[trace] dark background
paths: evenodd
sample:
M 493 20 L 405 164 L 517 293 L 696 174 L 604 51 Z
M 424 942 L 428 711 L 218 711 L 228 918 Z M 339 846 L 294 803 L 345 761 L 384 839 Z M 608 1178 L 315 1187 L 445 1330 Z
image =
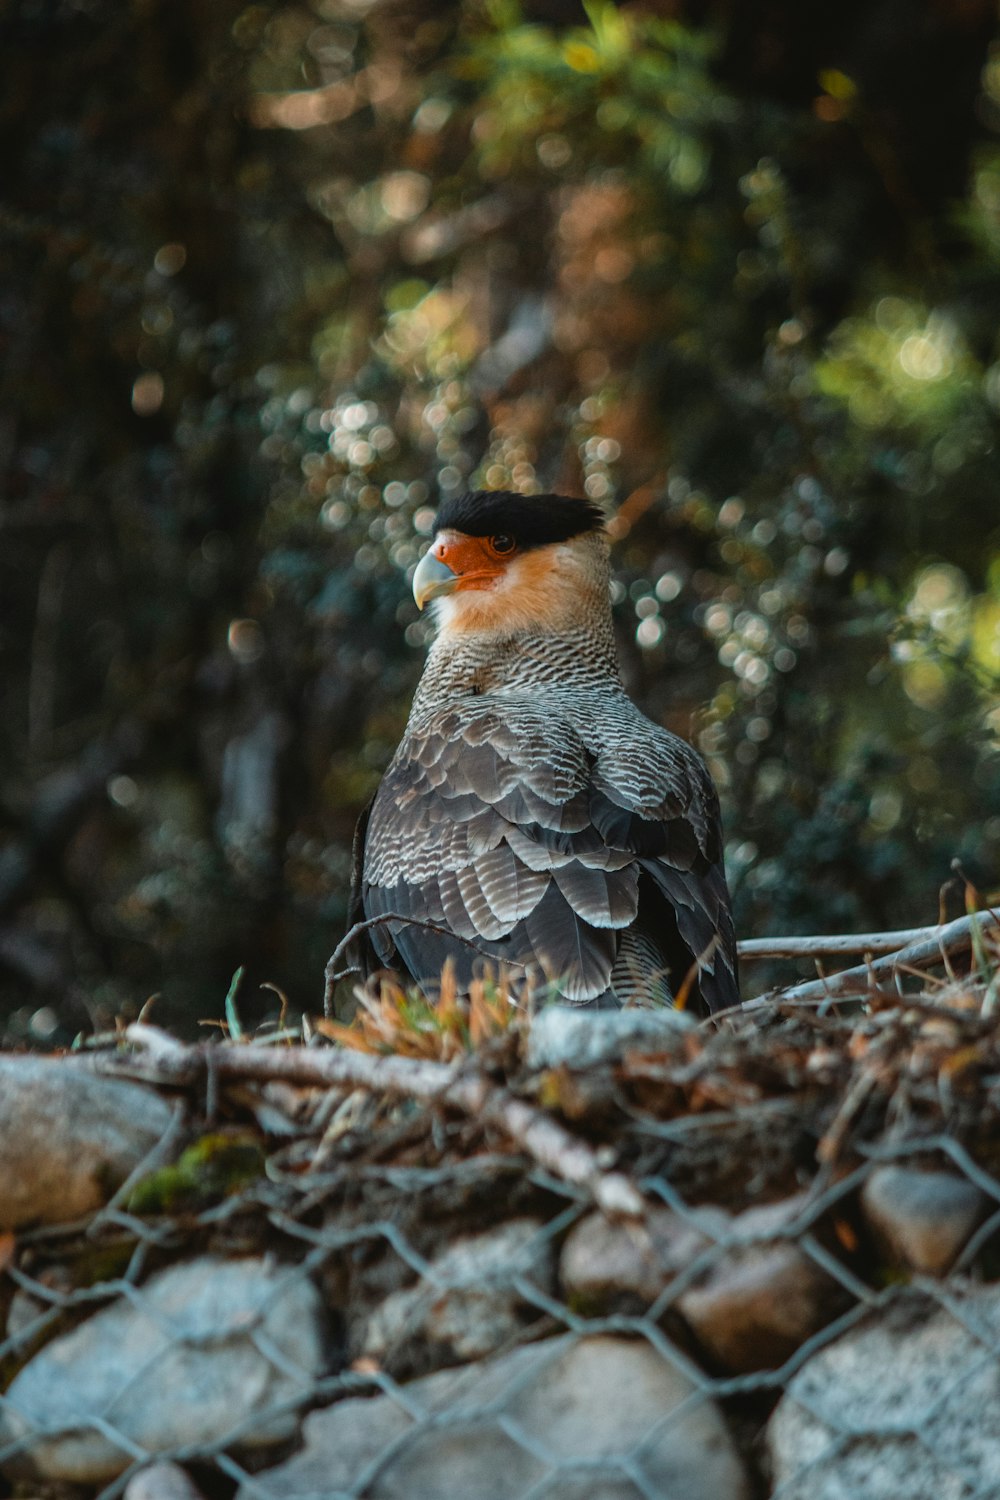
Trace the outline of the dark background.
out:
M 590 493 L 615 511 L 618 623 L 630 687 L 649 714 L 699 742 L 721 782 L 740 934 L 870 929 L 935 921 L 954 858 L 985 894 L 1000 885 L 1000 361 L 1000 56 L 995 6 L 982 0 L 713 0 L 598 7 L 345 0 L 248 6 L 224 0 L 9 0 L 0 7 L 0 673 L 0 1017 L 8 1042 L 63 1040 L 135 1012 L 154 991 L 164 1025 L 218 1016 L 234 968 L 247 965 L 241 1005 L 250 1020 L 277 1012 L 276 984 L 297 1011 L 319 1008 L 323 965 L 343 929 L 352 823 L 398 740 L 426 638 L 406 581 L 439 495 L 469 485 Z M 943 903 L 955 915 L 966 897 L 952 884 Z

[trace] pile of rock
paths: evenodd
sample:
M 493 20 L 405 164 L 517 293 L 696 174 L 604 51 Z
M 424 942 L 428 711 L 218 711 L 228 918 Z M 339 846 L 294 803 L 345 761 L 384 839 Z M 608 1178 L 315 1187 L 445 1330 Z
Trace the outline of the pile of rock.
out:
M 239 1500 L 308 1500 L 337 1493 L 379 1500 L 512 1500 L 526 1495 L 581 1500 L 662 1495 L 663 1500 L 749 1500 L 780 1488 L 781 1499 L 945 1500 L 1000 1491 L 1000 1284 L 989 1279 L 1000 1193 L 985 1172 L 943 1167 L 940 1152 L 863 1162 L 769 1203 L 735 1211 L 719 1203 L 687 1204 L 666 1182 L 647 1184 L 644 1215 L 612 1220 L 571 1194 L 521 1193 L 509 1158 L 494 1202 L 470 1197 L 470 1222 L 448 1222 L 429 1254 L 407 1239 L 403 1199 L 369 1224 L 326 1215 L 322 1180 L 261 1184 L 239 1211 L 295 1233 L 262 1254 L 232 1229 L 233 1205 L 199 1218 L 191 1237 L 174 1225 L 141 1235 L 113 1278 L 92 1283 L 32 1271 L 32 1233 L 73 1218 L 95 1243 L 112 1228 L 129 1237 L 128 1190 L 180 1147 L 179 1105 L 152 1088 L 99 1076 L 76 1059 L 0 1058 L 0 1240 L 8 1259 L 0 1357 L 14 1374 L 0 1400 L 0 1471 L 10 1483 L 69 1484 L 90 1495 L 124 1478 L 128 1500 L 185 1500 L 214 1492 L 206 1459 L 240 1482 Z M 533 1040 L 535 1069 L 594 1067 L 626 1048 L 662 1047 L 666 1023 L 601 1017 L 581 1035 L 553 1022 Z

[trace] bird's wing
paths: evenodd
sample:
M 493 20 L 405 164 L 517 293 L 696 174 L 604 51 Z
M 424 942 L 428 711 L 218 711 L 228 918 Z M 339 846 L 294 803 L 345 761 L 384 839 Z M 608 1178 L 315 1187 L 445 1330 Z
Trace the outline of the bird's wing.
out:
M 390 912 L 412 920 L 372 931 L 374 946 L 386 964 L 398 956 L 415 979 L 437 978 L 445 957 L 454 957 L 461 981 L 468 981 L 482 955 L 520 967 L 535 965 L 569 1000 L 591 1000 L 606 991 L 617 949 L 616 929 L 629 925 L 637 911 L 638 870 L 630 856 L 610 850 L 593 827 L 589 809 L 594 759 L 571 724 L 531 703 L 507 700 L 503 705 L 474 703 L 439 714 L 424 731 L 406 736 L 378 791 L 368 823 L 364 869 L 364 904 L 368 917 Z
M 599 697 L 572 719 L 523 700 L 464 705 L 437 716 L 422 732 L 406 736 L 376 795 L 367 826 L 362 900 L 369 918 L 391 912 L 404 919 L 371 931 L 374 950 L 385 965 L 400 962 L 417 980 L 435 979 L 449 955 L 466 983 L 482 955 L 519 966 L 536 965 L 568 1001 L 597 1000 L 609 993 L 623 929 L 653 926 L 653 948 L 675 984 L 713 944 L 726 955 L 732 946 L 719 847 L 718 808 L 710 778 L 698 757 L 682 742 L 649 722 L 624 698 Z M 702 978 L 703 999 L 714 1008 L 727 1002 L 708 993 L 726 966 L 710 953 Z
M 602 752 L 595 767 L 591 808 L 595 827 L 609 846 L 634 854 L 640 867 L 640 903 L 634 934 L 643 940 L 646 951 L 659 950 L 670 990 L 675 995 L 688 974 L 696 970 L 690 992 L 711 1012 L 738 1003 L 736 941 L 723 865 L 721 821 L 717 791 L 703 760 L 685 741 L 650 722 L 624 696 L 602 723 Z

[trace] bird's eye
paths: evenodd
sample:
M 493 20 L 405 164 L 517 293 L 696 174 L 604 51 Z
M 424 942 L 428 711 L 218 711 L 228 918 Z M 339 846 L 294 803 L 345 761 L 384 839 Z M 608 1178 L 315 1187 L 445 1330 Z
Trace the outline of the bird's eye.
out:
M 498 554 L 507 554 L 513 551 L 515 546 L 515 542 L 514 538 L 506 534 L 501 534 L 492 537 L 489 541 L 494 552 Z

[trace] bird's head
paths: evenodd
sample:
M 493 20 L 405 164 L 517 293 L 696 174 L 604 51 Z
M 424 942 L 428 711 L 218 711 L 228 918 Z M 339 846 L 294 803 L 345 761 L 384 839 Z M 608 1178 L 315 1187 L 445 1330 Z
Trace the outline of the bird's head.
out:
M 440 627 L 453 631 L 481 631 L 564 630 L 596 606 L 608 608 L 608 544 L 603 513 L 593 502 L 554 495 L 524 496 L 505 491 L 475 491 L 444 503 L 436 519 L 434 542 L 415 570 L 412 589 L 419 608 L 438 599 Z

